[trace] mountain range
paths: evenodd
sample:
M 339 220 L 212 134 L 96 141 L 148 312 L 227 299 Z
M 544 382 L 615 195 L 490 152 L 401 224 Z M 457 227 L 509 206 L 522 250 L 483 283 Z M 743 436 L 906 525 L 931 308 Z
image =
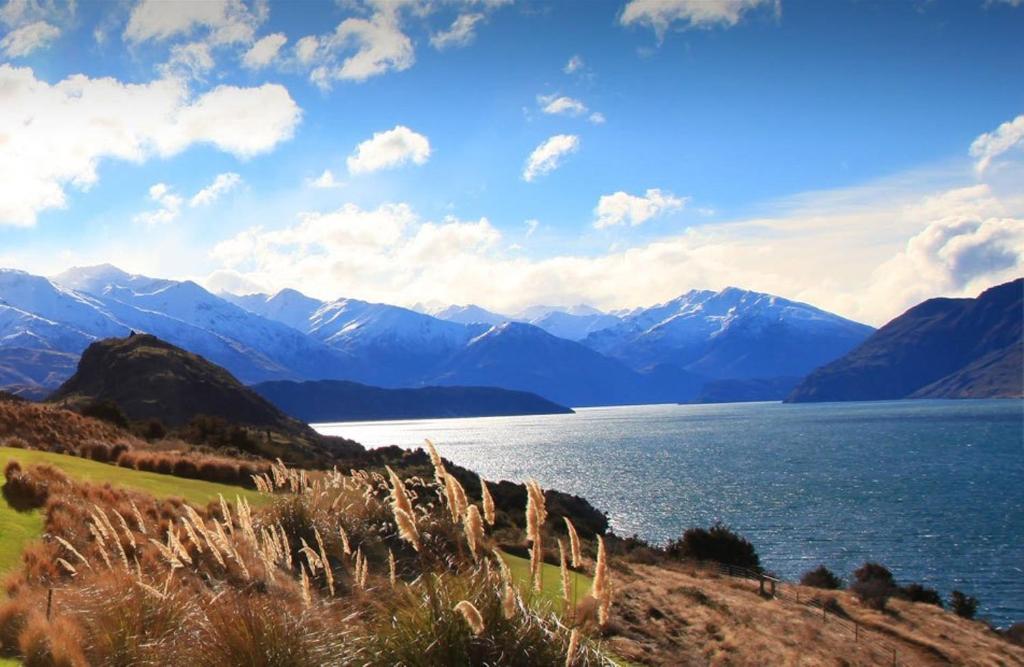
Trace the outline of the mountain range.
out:
M 792 402 L 880 400 L 907 398 L 995 398 L 1024 396 L 1024 278 L 985 290 L 976 298 L 934 298 L 917 305 L 884 326 L 850 353 L 814 371 L 797 386 L 787 399 Z
M 273 381 L 343 380 L 389 388 L 436 386 L 488 386 L 535 393 L 558 404 L 574 406 L 693 401 L 707 382 L 732 381 L 714 385 L 715 400 L 729 400 L 733 386 L 744 399 L 780 399 L 799 376 L 852 350 L 872 333 L 872 329 L 811 306 L 770 295 L 733 288 L 719 292 L 691 291 L 662 305 L 620 313 L 605 313 L 584 305 L 562 310 L 541 305 L 508 318 L 476 306 L 449 307 L 433 315 L 406 308 L 345 298 L 324 302 L 288 288 L 275 294 L 215 295 L 192 281 L 176 281 L 129 274 L 109 265 L 71 269 L 50 279 L 12 270 L 0 270 L 0 384 L 29 394 L 50 391 L 71 374 L 75 360 L 91 342 L 136 332 L 153 334 L 224 367 L 245 384 Z

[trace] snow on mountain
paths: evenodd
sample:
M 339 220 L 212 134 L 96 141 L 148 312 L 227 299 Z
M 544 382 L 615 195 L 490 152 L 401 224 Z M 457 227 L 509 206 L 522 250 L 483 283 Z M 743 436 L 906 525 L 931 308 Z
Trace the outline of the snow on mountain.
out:
M 530 322 L 530 323 L 558 337 L 574 341 L 581 341 L 591 334 L 619 324 L 620 318 L 599 311 L 585 314 L 576 314 L 559 311 L 553 311 Z
M 496 325 L 511 319 L 511 318 L 485 309 L 475 305 L 471 304 L 466 306 L 452 305 L 434 313 L 434 317 L 448 321 L 465 324 L 480 324 Z
M 225 367 L 246 383 L 274 379 L 318 379 L 342 377 L 348 372 L 349 361 L 344 355 L 286 325 L 258 315 L 214 295 L 193 282 L 157 279 L 129 274 L 109 266 L 70 269 L 54 279 L 88 291 L 89 296 L 120 322 L 135 330 L 150 333 L 203 356 Z
M 310 319 L 315 312 L 325 305 L 323 301 L 307 296 L 293 289 L 285 289 L 273 295 L 261 294 L 253 294 L 240 296 L 224 293 L 221 297 L 249 311 L 275 321 L 280 322 L 300 331 L 308 332 Z
M 51 322 L 60 323 L 94 338 L 125 335 L 128 331 L 127 327 L 112 317 L 97 300 L 79 292 L 59 286 L 45 278 L 14 270 L 0 269 L 0 305 L 9 306 Z
M 843 354 L 872 334 L 871 328 L 808 305 L 772 295 L 730 287 L 720 291 L 692 290 L 673 300 L 650 308 L 637 310 L 623 318 L 621 324 L 591 334 L 583 342 L 590 347 L 638 368 L 659 364 L 671 364 L 691 371 L 718 378 L 797 377 Z

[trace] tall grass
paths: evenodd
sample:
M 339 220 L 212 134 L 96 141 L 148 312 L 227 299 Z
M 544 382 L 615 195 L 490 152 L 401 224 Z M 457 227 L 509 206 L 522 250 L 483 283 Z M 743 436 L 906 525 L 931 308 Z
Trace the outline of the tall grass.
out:
M 20 574 L 7 585 L 11 599 L 0 608 L 0 650 L 34 660 L 28 653 L 60 657 L 70 665 L 265 665 L 608 664 L 608 659 L 588 640 L 572 605 L 554 605 L 544 597 L 517 590 L 486 529 L 486 510 L 470 503 L 459 482 L 441 470 L 434 481 L 404 480 L 392 470 L 308 473 L 276 464 L 253 476 L 255 486 L 272 501 L 256 510 L 242 497 L 198 507 L 123 490 L 77 483 L 52 470 L 33 468 L 13 471 L 27 487 L 46 485 L 45 498 L 33 500 L 44 507 L 48 539 L 28 552 Z M 537 485 L 530 494 L 534 550 L 542 560 L 543 493 Z M 49 588 L 55 592 L 51 621 L 35 621 Z

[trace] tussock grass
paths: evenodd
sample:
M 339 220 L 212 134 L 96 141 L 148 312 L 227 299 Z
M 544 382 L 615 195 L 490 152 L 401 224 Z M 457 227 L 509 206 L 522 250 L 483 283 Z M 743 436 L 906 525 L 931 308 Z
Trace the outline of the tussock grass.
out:
M 577 622 L 585 616 L 527 588 L 509 589 L 511 572 L 495 554 L 481 511 L 447 475 L 444 485 L 369 471 L 307 473 L 278 465 L 256 478 L 259 502 L 250 502 L 240 488 L 197 506 L 120 487 L 86 484 L 54 467 L 24 467 L 15 472 L 47 490 L 42 510 L 47 538 L 26 550 L 21 571 L 6 584 L 11 598 L 0 609 L 0 619 L 10 618 L 0 650 L 53 663 L 88 664 L 263 665 L 609 664 L 609 659 L 587 637 L 597 626 Z M 55 600 L 51 622 L 37 619 L 47 589 L 53 588 Z M 561 595 L 559 571 L 550 576 L 557 601 Z M 79 474 L 86 460 L 60 461 Z M 153 483 L 149 478 L 134 478 L 137 487 Z M 31 452 L 47 462 L 55 456 Z

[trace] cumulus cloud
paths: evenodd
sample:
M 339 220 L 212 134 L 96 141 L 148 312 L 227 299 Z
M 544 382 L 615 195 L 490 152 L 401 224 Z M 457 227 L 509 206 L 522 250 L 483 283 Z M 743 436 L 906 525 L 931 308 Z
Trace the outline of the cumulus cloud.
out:
M 211 184 L 197 192 L 190 200 L 189 205 L 195 207 L 210 205 L 223 195 L 239 186 L 243 182 L 239 174 L 232 172 L 228 172 L 217 175 Z
M 264 37 L 255 42 L 252 46 L 243 56 L 241 61 L 243 66 L 249 69 L 261 69 L 271 64 L 287 41 L 287 37 L 282 33 L 275 33 Z
M 683 208 L 688 199 L 677 197 L 669 192 L 664 192 L 659 189 L 648 189 L 643 196 L 631 195 L 623 191 L 600 197 L 595 213 L 594 227 L 601 229 L 626 223 L 632 226 L 637 226 L 656 216 Z
M 0 40 L 0 49 L 8 58 L 15 58 L 27 56 L 36 50 L 47 46 L 59 37 L 61 33 L 60 29 L 45 21 L 37 21 L 18 28 L 11 31 Z
M 326 168 L 319 177 L 309 180 L 310 187 L 321 189 L 330 189 L 342 187 L 344 184 L 336 179 L 332 171 Z
M 475 221 L 464 221 L 450 217 L 438 222 L 422 221 L 407 204 L 384 204 L 374 209 L 363 209 L 351 203 L 331 212 L 301 214 L 296 224 L 277 230 L 268 230 L 258 227 L 247 230 L 217 245 L 211 253 L 233 276 L 274 289 L 279 284 L 295 284 L 300 275 L 311 292 L 339 296 L 338 290 L 364 298 L 379 299 L 392 289 L 415 282 L 418 276 L 437 271 L 458 272 L 458 266 L 432 269 L 454 259 L 486 253 L 499 243 L 501 235 L 485 217 Z
M 558 168 L 561 164 L 564 157 L 578 150 L 580 143 L 578 136 L 574 135 L 559 134 L 551 137 L 535 148 L 528 158 L 522 176 L 527 182 L 531 182 L 538 176 L 544 175 Z
M 350 173 L 357 174 L 398 167 L 411 162 L 418 165 L 426 164 L 432 151 L 427 137 L 401 125 L 397 125 L 394 129 L 375 133 L 372 137 L 358 145 L 352 155 L 347 158 L 347 165 Z
M 169 60 L 161 67 L 161 71 L 167 76 L 182 76 L 200 79 L 214 67 L 215 63 L 210 46 L 204 42 L 190 42 L 172 47 Z
M 163 183 L 157 183 L 150 187 L 149 192 L 150 199 L 159 205 L 159 208 L 138 214 L 133 218 L 134 222 L 151 227 L 167 224 L 178 218 L 182 207 L 183 201 L 182 197 L 172 192 L 170 187 Z
M 200 30 L 208 31 L 210 42 L 217 45 L 252 42 L 256 29 L 265 19 L 265 12 L 250 10 L 242 0 L 141 0 L 133 8 L 123 35 L 126 41 L 137 44 L 149 41 L 162 41 L 181 35 L 191 35 Z
M 588 110 L 585 104 L 578 100 L 567 96 L 551 95 L 539 95 L 537 99 L 542 111 L 547 114 L 579 116 L 587 112 Z
M 164 78 L 141 84 L 126 84 L 112 78 L 93 79 L 78 74 L 53 84 L 36 78 L 31 69 L 0 65 L 0 89 L 5 90 L 4 113 L 0 115 L 0 136 L 5 137 L 4 148 L 0 153 L 0 224 L 34 225 L 38 211 L 66 206 L 66 185 L 84 190 L 97 181 L 99 164 L 105 157 L 140 162 L 154 156 L 169 157 L 197 144 L 207 144 L 243 159 L 266 152 L 291 137 L 302 112 L 283 86 L 272 84 L 249 88 L 220 86 L 200 95 L 193 95 L 184 81 L 176 78 Z
M 295 46 L 295 55 L 299 62 L 305 65 L 312 63 L 316 56 L 320 46 L 319 39 L 315 36 L 311 35 L 300 38 Z
M 450 303 L 477 303 L 499 312 L 512 312 L 537 303 L 571 304 L 585 302 L 610 310 L 669 300 L 688 288 L 720 289 L 734 284 L 807 302 L 877 326 L 926 297 L 972 295 L 991 285 L 1021 275 L 1024 252 L 1024 198 L 999 196 L 987 186 L 923 192 L 894 181 L 863 187 L 816 193 L 765 206 L 763 217 L 694 225 L 679 233 L 598 254 L 552 254 L 533 256 L 512 252 L 489 220 L 423 222 L 407 204 L 388 204 L 368 210 L 349 204 L 335 211 L 306 214 L 282 229 L 253 228 L 226 240 L 214 252 L 219 268 L 273 290 L 291 286 L 321 297 L 348 296 L 408 305 L 438 299 Z
M 982 134 L 973 141 L 970 147 L 970 155 L 976 159 L 975 165 L 978 172 L 983 172 L 989 167 L 993 160 L 1014 148 L 1024 147 L 1024 115 L 1019 115 L 1015 119 L 1003 123 L 994 131 Z
M 466 46 L 474 40 L 476 25 L 484 20 L 485 16 L 480 13 L 459 14 L 448 29 L 433 34 L 430 39 L 430 43 L 435 49 L 442 50 L 449 48 Z
M 779 0 L 629 0 L 618 21 L 625 26 L 636 24 L 652 28 L 660 40 L 671 26 L 678 23 L 684 28 L 732 27 L 737 24 L 746 13 L 753 9 L 763 6 L 773 7 L 779 12 Z
M 319 48 L 309 58 L 322 57 L 325 62 L 312 71 L 311 78 L 317 85 L 327 88 L 333 80 L 347 80 L 359 82 L 393 71 L 402 71 L 411 67 L 416 60 L 412 41 L 400 28 L 398 6 L 385 5 L 368 19 L 352 17 L 346 19 L 339 24 L 333 34 L 319 41 Z M 342 59 L 340 54 L 351 54 Z M 309 43 L 304 48 L 309 51 Z

